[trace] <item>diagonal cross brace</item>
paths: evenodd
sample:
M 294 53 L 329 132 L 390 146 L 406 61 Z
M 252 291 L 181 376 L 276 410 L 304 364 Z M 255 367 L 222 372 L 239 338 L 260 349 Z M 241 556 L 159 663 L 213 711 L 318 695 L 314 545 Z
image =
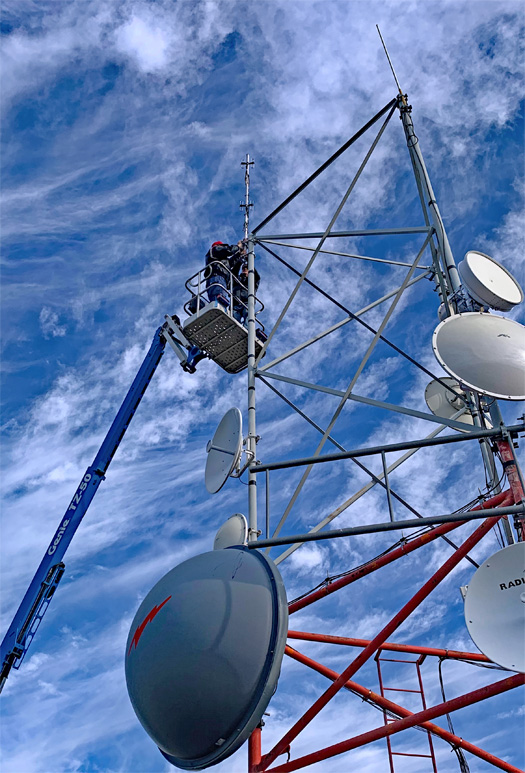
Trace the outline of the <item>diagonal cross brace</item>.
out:
M 523 675 L 519 674 L 422 711 L 414 713 L 353 681 L 349 680 L 344 684 L 345 688 L 381 709 L 398 715 L 403 718 L 343 742 L 302 757 L 290 763 L 269 770 L 274 773 L 290 771 L 364 745 L 374 740 L 378 740 L 414 726 L 420 727 L 450 743 L 465 750 L 496 767 L 509 773 L 522 773 L 518 768 L 423 718 L 434 718 L 519 686 L 525 681 Z M 335 682 L 339 674 L 299 652 L 288 645 L 284 653 Z
M 375 653 L 379 648 L 391 635 L 430 594 L 437 586 L 457 565 L 461 560 L 490 530 L 500 520 L 498 516 L 487 518 L 445 562 L 423 586 L 387 624 L 350 664 L 334 683 L 324 692 L 262 760 L 258 770 L 266 770 L 279 755 L 288 748 L 290 744 L 297 736 L 318 714 L 344 685 Z M 502 504 L 508 504 L 506 499 Z M 512 504 L 509 497 L 509 504 Z
M 281 312 L 275 324 L 256 361 L 256 366 L 264 355 L 273 336 L 279 327 L 282 321 L 308 273 L 324 243 L 328 237 L 335 223 L 360 177 L 362 172 L 369 160 L 395 110 L 395 105 L 390 111 L 373 142 L 341 201 L 334 214 L 327 228 L 323 234 L 309 261 Z
M 314 457 L 319 455 L 339 416 L 360 375 L 380 338 L 382 333 L 394 311 L 415 270 L 430 239 L 430 233 L 425 240 L 397 293 L 371 343 L 338 406 L 315 452 Z M 273 535 L 274 537 L 278 535 L 307 479 L 313 466 L 309 465 L 305 471 L 282 517 Z

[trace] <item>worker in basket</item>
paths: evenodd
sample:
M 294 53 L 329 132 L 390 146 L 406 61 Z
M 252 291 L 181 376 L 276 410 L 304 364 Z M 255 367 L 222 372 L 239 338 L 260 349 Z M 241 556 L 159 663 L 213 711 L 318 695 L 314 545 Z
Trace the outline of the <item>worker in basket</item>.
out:
M 234 268 L 246 255 L 246 250 L 241 240 L 235 245 L 230 245 L 217 241 L 212 244 L 206 255 L 206 266 L 205 275 L 208 298 L 211 302 L 216 301 L 226 307 L 230 307 L 230 298 L 231 276 Z
M 248 300 L 248 267 L 245 261 L 242 261 L 238 269 L 234 273 L 237 280 L 234 284 L 233 291 L 233 317 L 242 324 L 246 323 L 248 312 L 247 306 Z M 260 281 L 260 276 L 256 269 L 254 269 L 255 293 L 257 292 Z
M 248 281 L 249 273 L 247 264 L 243 255 L 233 266 L 233 271 L 236 280 L 233 289 L 233 316 L 237 321 L 246 326 L 248 314 Z M 256 327 L 256 337 L 263 343 L 268 339 L 262 327 Z M 254 291 L 256 294 L 260 283 L 260 276 L 257 270 L 254 268 Z
M 242 240 L 235 245 L 229 245 L 217 240 L 212 244 L 205 257 L 205 275 L 208 298 L 210 302 L 217 301 L 227 309 L 230 307 L 230 293 L 232 269 L 247 255 Z M 196 364 L 206 356 L 197 346 L 192 346 L 189 351 L 187 361 L 183 368 L 189 372 L 194 372 Z M 198 298 L 193 297 L 189 309 L 190 313 L 196 313 Z

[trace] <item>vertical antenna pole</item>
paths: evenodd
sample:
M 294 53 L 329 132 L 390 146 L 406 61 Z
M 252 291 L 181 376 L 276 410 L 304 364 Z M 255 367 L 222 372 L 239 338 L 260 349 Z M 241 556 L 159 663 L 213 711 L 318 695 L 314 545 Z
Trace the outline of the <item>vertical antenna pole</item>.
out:
M 432 219 L 437 243 L 437 250 L 431 240 L 431 251 L 436 274 L 436 282 L 440 297 L 448 316 L 455 313 L 457 307 L 452 296 L 461 288 L 461 283 L 453 255 L 422 154 L 418 139 L 415 133 L 411 117 L 411 109 L 401 88 L 378 24 L 376 26 L 384 50 L 399 92 L 398 105 L 400 111 L 415 178 L 426 223 L 429 224 L 429 212 Z M 480 441 L 481 451 L 485 468 L 492 485 L 497 483 L 494 460 L 490 445 L 485 441 Z M 508 544 L 512 544 L 513 538 L 508 522 L 504 520 L 503 527 Z M 475 426 L 482 426 L 477 411 L 472 410 Z M 471 403 L 474 395 L 470 395 Z
M 270 484 L 269 469 L 266 472 L 266 539 L 270 539 Z
M 249 154 L 246 154 L 245 160 L 240 165 L 245 167 L 245 201 L 241 202 L 240 206 L 244 211 L 244 239 L 247 243 L 249 234 L 249 210 L 254 205 L 250 201 L 250 166 L 254 166 L 254 161 L 250 159 Z
M 389 64 L 395 81 L 398 89 L 399 94 L 404 105 L 406 105 L 406 99 L 402 91 L 396 74 L 392 63 L 385 43 L 382 36 L 379 26 L 376 23 L 376 28 L 378 32 L 382 44 Z
M 432 186 L 420 147 L 419 141 L 415 133 L 411 117 L 411 107 L 405 104 L 399 105 L 408 148 L 413 162 L 414 170 L 421 183 L 425 195 L 426 203 L 432 219 L 438 245 L 438 249 L 449 286 L 449 293 L 455 293 L 460 289 L 461 283 L 455 262 Z
M 248 432 L 246 450 L 250 460 L 250 466 L 255 462 L 257 437 L 256 432 L 256 409 L 255 380 L 256 367 L 255 360 L 255 303 L 254 246 L 253 236 L 249 231 L 249 210 L 253 206 L 249 200 L 250 188 L 250 167 L 254 164 L 247 153 L 245 161 L 241 162 L 245 169 L 245 203 L 240 205 L 244 210 L 244 238 L 247 244 L 248 276 L 248 364 L 247 368 L 248 380 Z M 249 511 L 248 523 L 249 527 L 248 537 L 249 541 L 256 541 L 258 534 L 256 473 L 249 471 L 248 489 Z
M 461 285 L 455 262 L 445 229 L 419 145 L 418 139 L 414 131 L 411 116 L 411 109 L 401 88 L 386 46 L 378 25 L 376 24 L 378 33 L 399 92 L 399 98 L 398 105 L 400 109 L 402 121 L 418 187 L 422 189 L 424 198 L 432 218 L 440 255 L 442 260 L 445 275 L 447 282 L 449 295 L 459 291 Z M 449 311 L 447 298 L 444 301 Z

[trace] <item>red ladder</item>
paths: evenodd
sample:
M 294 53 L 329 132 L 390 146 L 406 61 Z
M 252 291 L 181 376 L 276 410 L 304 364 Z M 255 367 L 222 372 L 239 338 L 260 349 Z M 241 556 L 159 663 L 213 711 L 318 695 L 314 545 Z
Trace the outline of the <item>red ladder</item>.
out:
M 416 660 L 412 660 L 388 657 L 382 657 L 382 650 L 380 649 L 375 657 L 377 665 L 380 693 L 382 697 L 389 697 L 384 694 L 388 692 L 419 694 L 423 710 L 427 708 L 421 674 L 421 665 L 427 655 L 422 655 Z M 385 686 L 381 667 L 381 663 L 412 664 L 416 667 L 419 689 L 408 689 L 405 687 Z M 433 773 L 437 773 L 437 767 L 432 738 L 431 734 L 426 732 L 429 748 L 429 754 L 413 753 L 401 752 L 393 751 L 390 736 L 386 737 L 390 768 L 390 773 L 395 773 L 394 764 L 394 756 L 407 757 L 417 757 L 426 758 L 430 760 L 432 767 Z M 388 716 L 387 712 L 383 711 L 384 722 L 385 726 L 391 722 L 396 720 Z M 397 704 L 400 701 L 394 699 Z

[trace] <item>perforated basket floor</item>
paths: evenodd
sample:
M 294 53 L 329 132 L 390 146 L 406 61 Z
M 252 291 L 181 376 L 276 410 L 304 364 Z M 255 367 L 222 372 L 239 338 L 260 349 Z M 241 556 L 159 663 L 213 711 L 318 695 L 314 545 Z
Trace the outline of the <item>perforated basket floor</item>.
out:
M 238 373 L 247 367 L 248 349 L 247 351 L 248 334 L 247 329 L 230 316 L 217 304 L 210 304 L 207 308 L 188 318 L 183 325 L 184 334 L 191 343 L 206 351 L 215 362 L 226 371 L 230 373 Z M 260 352 L 263 345 L 256 339 L 256 357 Z

